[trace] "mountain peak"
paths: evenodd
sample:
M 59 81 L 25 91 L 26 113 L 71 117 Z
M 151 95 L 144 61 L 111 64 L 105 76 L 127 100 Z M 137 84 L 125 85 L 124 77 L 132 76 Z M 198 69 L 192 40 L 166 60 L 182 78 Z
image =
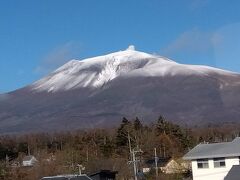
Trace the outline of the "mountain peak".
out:
M 135 46 L 133 45 L 129 45 L 129 47 L 125 50 L 130 50 L 135 51 Z

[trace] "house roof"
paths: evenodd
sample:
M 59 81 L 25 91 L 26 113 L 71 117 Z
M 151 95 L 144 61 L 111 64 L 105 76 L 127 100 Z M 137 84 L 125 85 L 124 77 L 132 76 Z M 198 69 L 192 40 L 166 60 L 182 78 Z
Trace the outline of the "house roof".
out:
M 239 180 L 240 174 L 240 165 L 236 165 L 232 166 L 232 167 L 225 178 L 223 179 L 226 180 Z
M 30 155 L 26 156 L 23 158 L 23 161 L 30 161 L 32 158 L 36 158 L 34 156 Z
M 86 175 L 60 175 L 58 176 L 44 177 L 40 180 L 93 180 Z
M 183 158 L 183 159 L 188 160 L 198 159 L 209 158 L 228 157 L 240 156 L 240 137 L 237 137 L 231 142 L 218 143 L 206 144 L 200 144 L 195 147 L 186 154 Z
M 157 159 L 159 160 L 157 161 L 158 163 L 158 167 L 162 167 L 166 166 L 168 162 L 173 158 L 170 157 L 162 157 Z M 146 164 L 151 166 L 155 166 L 155 159 L 150 159 L 146 161 Z
M 118 172 L 116 171 L 105 170 L 101 170 L 99 171 L 94 173 L 90 175 L 89 176 L 94 179 L 94 176 L 100 175 L 98 176 L 102 177 L 115 178 L 115 177 Z

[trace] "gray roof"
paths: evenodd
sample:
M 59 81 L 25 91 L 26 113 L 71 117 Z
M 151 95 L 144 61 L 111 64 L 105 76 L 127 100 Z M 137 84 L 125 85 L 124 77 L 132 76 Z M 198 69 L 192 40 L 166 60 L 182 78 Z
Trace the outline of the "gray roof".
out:
M 34 156 L 30 155 L 26 156 L 23 158 L 23 161 L 30 161 L 32 158 L 36 158 Z
M 52 176 L 48 177 L 44 177 L 40 180 L 93 180 L 86 175 L 60 175 L 58 176 Z
M 159 167 L 164 167 L 173 159 L 170 157 L 162 157 L 158 158 L 158 161 L 157 162 Z M 151 166 L 155 166 L 155 159 L 150 159 L 146 161 L 146 164 Z
M 208 158 L 227 157 L 231 157 L 240 156 L 240 137 L 237 137 L 231 142 L 218 143 L 206 144 L 200 144 L 195 147 L 184 156 L 183 159 L 188 160 L 197 159 Z
M 223 179 L 226 180 L 239 180 L 240 174 L 240 165 L 236 165 L 232 166 L 232 167 L 225 178 Z

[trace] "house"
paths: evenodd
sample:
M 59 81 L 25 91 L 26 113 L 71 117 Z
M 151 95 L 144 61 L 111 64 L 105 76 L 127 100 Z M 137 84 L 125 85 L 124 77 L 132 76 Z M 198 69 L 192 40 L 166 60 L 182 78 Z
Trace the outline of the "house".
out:
M 22 166 L 26 167 L 33 166 L 37 161 L 37 160 L 34 156 L 30 155 L 24 157 L 22 162 Z
M 62 175 L 54 176 L 44 177 L 40 180 L 115 180 L 116 178 L 116 174 L 119 172 L 107 170 L 100 170 L 100 171 L 95 173 L 88 176 L 86 174 L 78 175 Z
M 170 157 L 161 157 L 163 158 L 158 158 L 157 165 L 158 167 L 163 173 L 170 174 L 182 172 L 183 168 L 179 163 L 172 158 Z M 146 165 L 149 167 L 143 168 L 143 172 L 145 173 L 150 171 L 151 169 L 155 169 L 155 159 L 151 159 L 146 161 Z
M 239 156 L 240 158 L 240 138 L 238 137 L 231 142 L 216 143 L 208 144 L 200 144 L 195 147 L 184 156 L 183 159 L 187 160 L 191 160 L 192 170 L 193 180 L 224 180 L 225 176 L 227 178 L 230 171 L 234 165 L 239 165 L 240 161 Z
M 92 180 L 91 178 L 86 175 L 82 174 L 84 175 L 62 175 L 54 176 L 44 177 L 40 180 Z
M 116 178 L 116 174 L 119 172 L 115 171 L 105 170 L 100 170 L 100 171 L 93 174 L 89 175 L 91 179 L 96 180 L 115 180 Z

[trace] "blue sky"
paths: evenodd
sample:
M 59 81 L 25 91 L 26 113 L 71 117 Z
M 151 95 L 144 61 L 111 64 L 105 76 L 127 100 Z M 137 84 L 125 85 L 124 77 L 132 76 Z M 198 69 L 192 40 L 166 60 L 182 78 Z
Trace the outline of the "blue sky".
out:
M 195 64 L 203 64 L 235 71 L 240 73 L 240 12 L 239 10 L 240 4 L 239 0 L 123 0 L 42 0 L 38 1 L 26 0 L 6 0 L 0 2 L 0 93 L 8 92 L 32 83 L 71 59 L 80 59 L 104 54 L 120 50 L 126 49 L 130 44 L 134 44 L 137 50 L 164 55 L 180 63 Z

